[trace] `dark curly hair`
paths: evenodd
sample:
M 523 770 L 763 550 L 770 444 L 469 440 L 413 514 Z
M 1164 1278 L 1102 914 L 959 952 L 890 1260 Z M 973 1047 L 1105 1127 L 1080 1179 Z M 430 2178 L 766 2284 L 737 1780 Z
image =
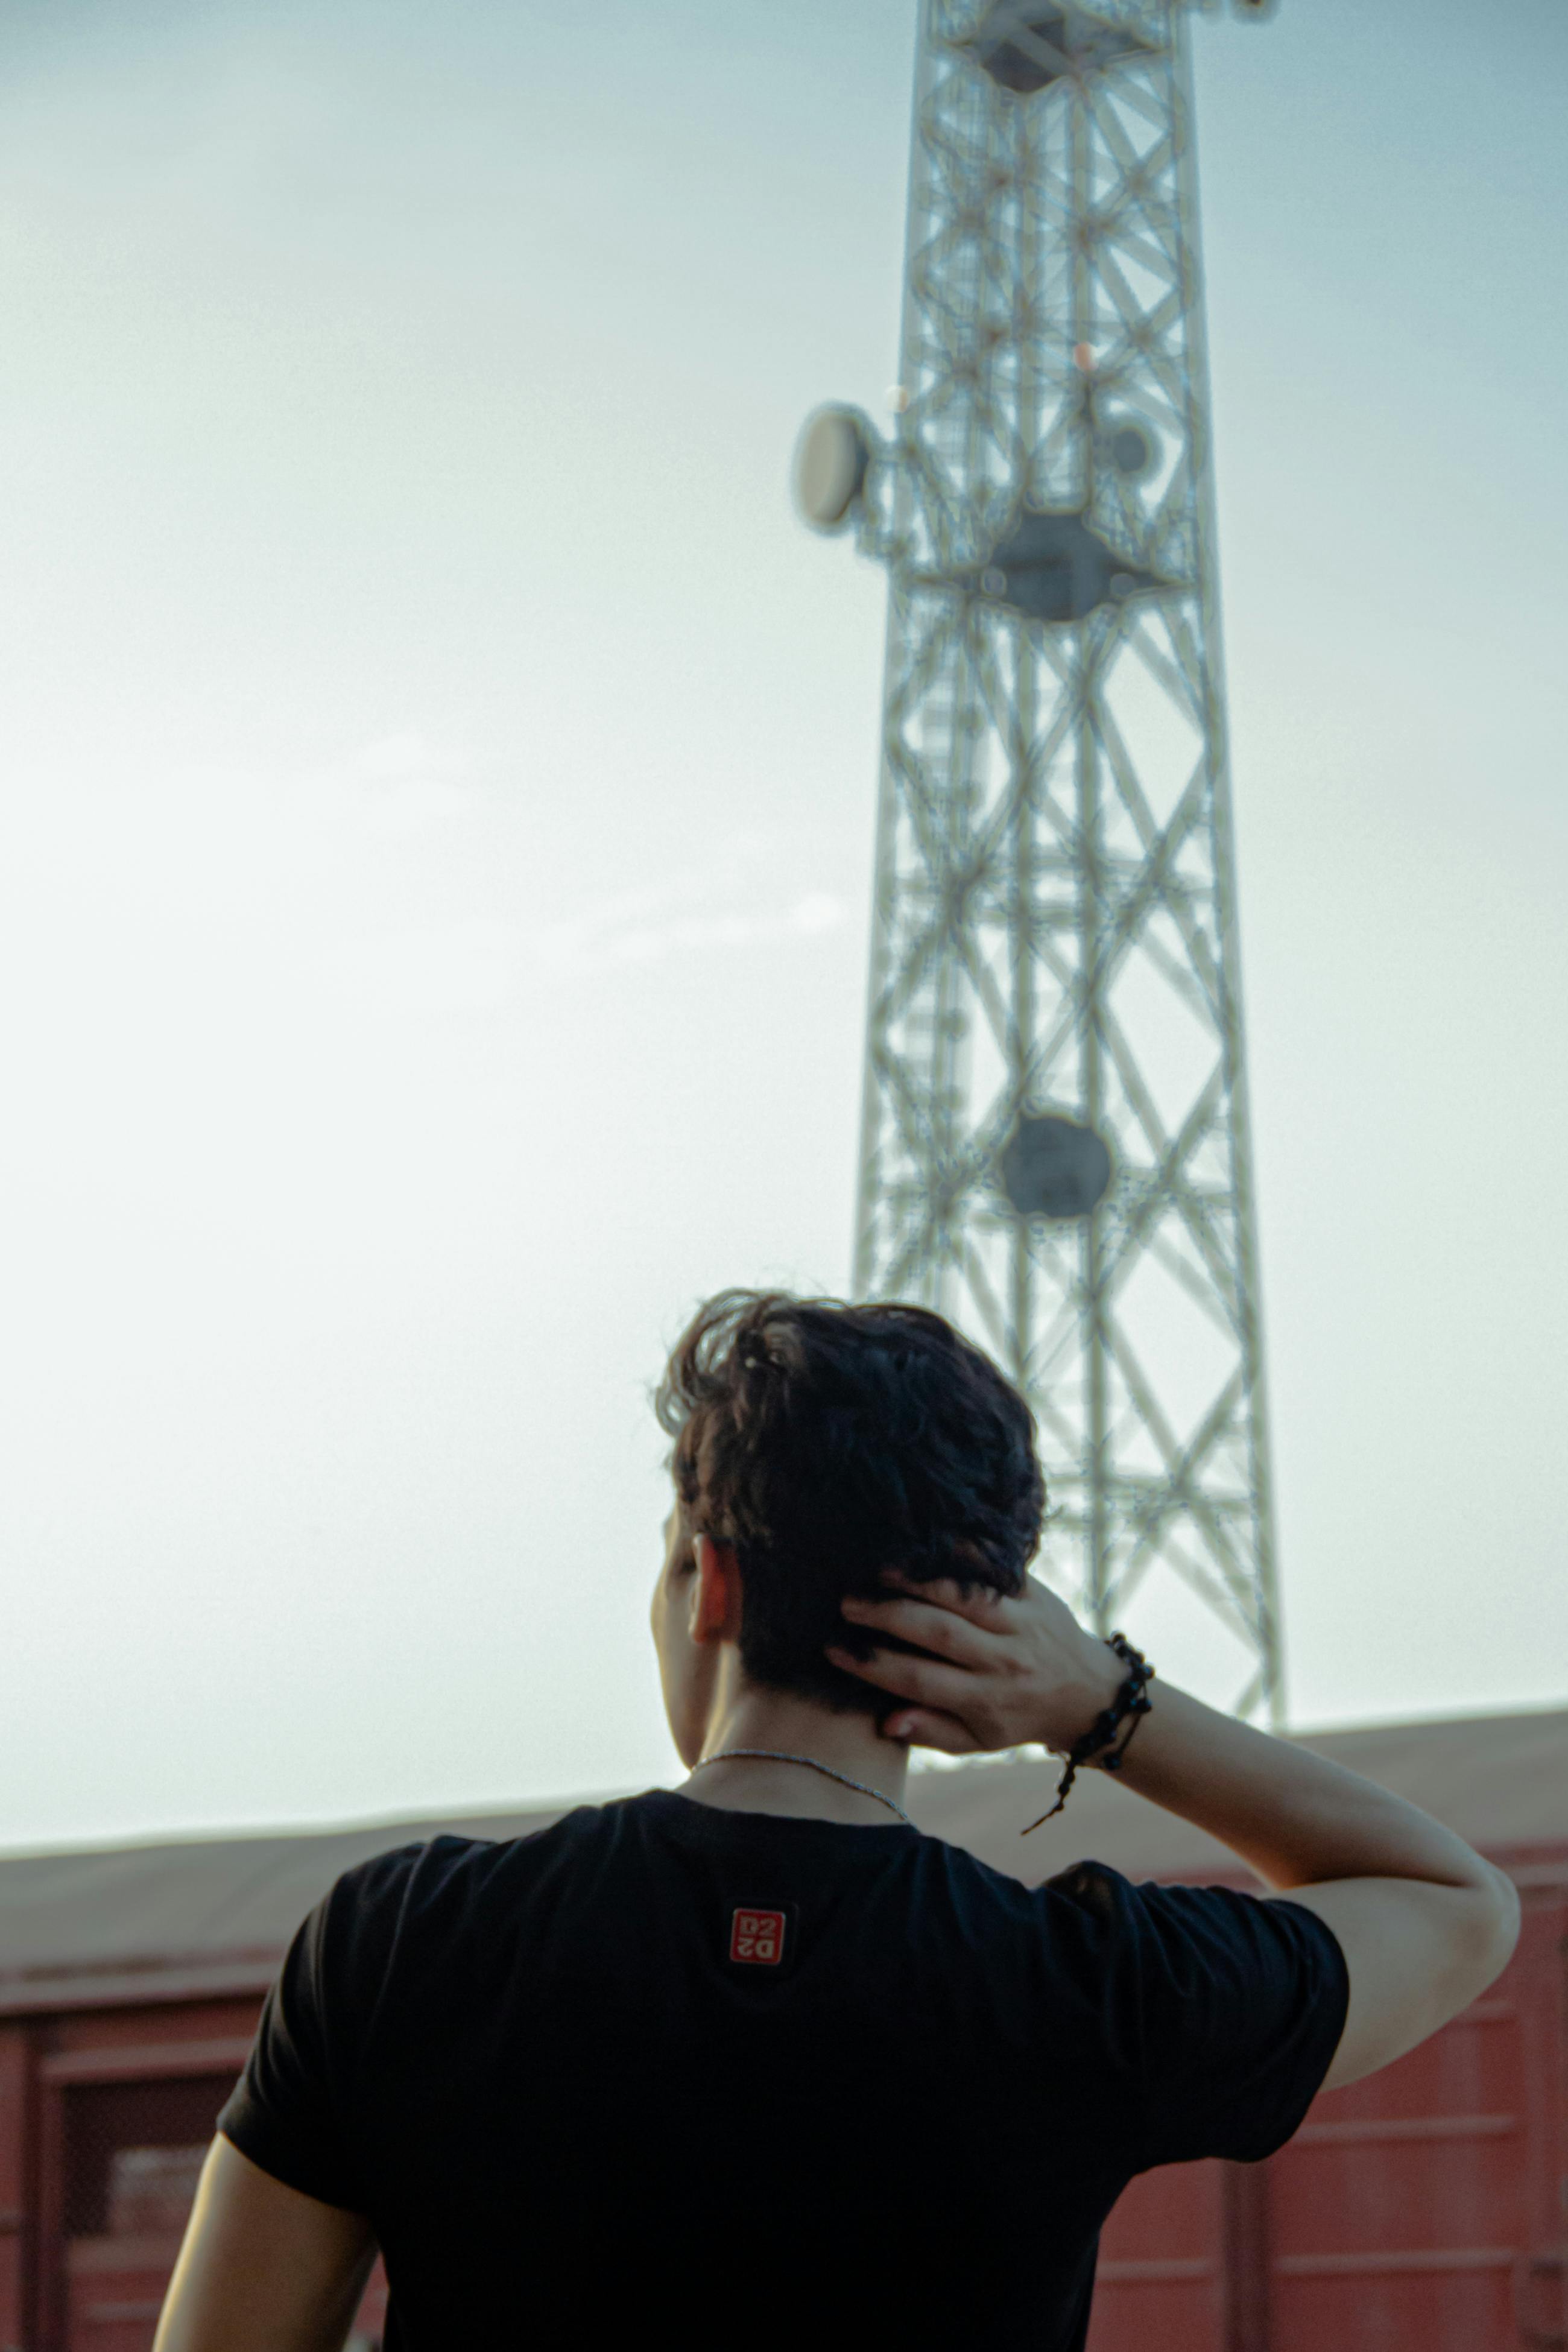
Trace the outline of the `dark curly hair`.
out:
M 750 1680 L 848 1709 L 878 1713 L 892 1703 L 825 1658 L 829 1641 L 864 1655 L 873 1642 L 839 1613 L 843 1596 L 877 1594 L 880 1570 L 895 1564 L 915 1580 L 948 1577 L 1009 1595 L 1018 1592 L 1039 1539 L 1046 1496 L 1029 1406 L 988 1358 L 937 1314 L 910 1304 L 864 1304 L 732 1288 L 703 1304 L 672 1350 L 655 1400 L 659 1424 L 674 1440 L 670 1463 L 686 1532 L 734 1547 L 742 1580 L 742 1663 Z

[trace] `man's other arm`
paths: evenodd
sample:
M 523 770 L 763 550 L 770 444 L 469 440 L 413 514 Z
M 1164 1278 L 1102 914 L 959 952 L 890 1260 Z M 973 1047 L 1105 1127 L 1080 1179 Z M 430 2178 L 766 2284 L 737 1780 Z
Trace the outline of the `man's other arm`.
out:
M 1118 1775 L 1127 1788 L 1214 1835 L 1247 1862 L 1272 1892 L 1316 1912 L 1334 1933 L 1347 1961 L 1351 1990 L 1346 2026 L 1323 2087 L 1340 2087 L 1384 2066 L 1423 2041 L 1479 1996 L 1506 1966 L 1519 1938 L 1520 1904 L 1511 1882 L 1460 1838 L 1404 1799 L 1300 1747 L 1257 1730 L 1159 1680 Z M 878 1650 L 868 1660 L 833 1649 L 834 1661 L 901 1700 L 882 1721 L 887 1736 L 961 1754 L 1038 1742 L 1065 1754 L 1109 1704 L 1126 1675 L 1114 1652 L 1082 1629 L 1060 1598 L 1032 1578 L 1016 1601 L 945 1584 L 904 1587 L 897 1600 L 845 1602 L 845 1615 L 865 1633 L 886 1630 L 919 1645 L 926 1657 Z
M 1173 1686 L 1163 1685 L 1119 1774 L 1131 1790 L 1209 1832 L 1246 1860 L 1272 1892 L 1313 1911 L 1331 1928 L 1345 1956 L 1351 1985 L 1347 2021 L 1323 2087 L 1340 2087 L 1392 2063 L 1436 2031 L 1492 1984 L 1513 1953 L 1520 1927 L 1519 1896 L 1510 1878 L 1420 1809 L 1342 1767 L 1241 1723 Z
M 210 2148 L 154 2340 L 153 2352 L 341 2352 L 377 2252 L 368 2223 L 363 2217 L 319 2201 L 277 2180 L 220 2136 Z

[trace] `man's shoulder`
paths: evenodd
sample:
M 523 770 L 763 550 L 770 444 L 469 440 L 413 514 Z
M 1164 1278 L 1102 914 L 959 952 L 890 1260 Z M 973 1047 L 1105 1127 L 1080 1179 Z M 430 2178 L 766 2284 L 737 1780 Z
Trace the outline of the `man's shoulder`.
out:
M 1131 1897 L 1134 1901 L 1144 1892 L 1110 1866 L 1089 1858 L 1075 1861 L 1043 1880 L 1026 1880 L 982 1858 L 971 1850 L 928 1833 L 922 1833 L 921 1853 L 953 1884 L 984 1895 L 1001 1907 L 1026 1916 L 1056 1916 L 1065 1907 L 1109 1926 Z
M 612 1838 L 628 1801 L 573 1806 L 535 1828 L 505 1839 L 445 1831 L 377 1853 L 345 1869 L 334 1882 L 328 1902 L 355 1912 L 401 1909 L 443 1900 L 478 1898 L 490 1885 L 514 1885 L 519 1878 L 547 1872 L 569 1856 Z
M 1245 1929 L 1235 1912 L 1249 1908 L 1257 1899 L 1223 1887 L 1173 1885 L 1131 1879 L 1118 1869 L 1092 1858 L 1077 1859 L 1041 1881 L 1028 1883 L 943 1840 L 926 1839 L 921 1842 L 929 1861 L 936 1861 L 951 1901 L 963 1910 L 981 1909 L 1005 1932 L 1010 1929 L 1050 1954 L 1054 1965 L 1069 1964 L 1074 1957 L 1096 1970 L 1115 1961 L 1141 1964 L 1151 1949 L 1176 1937 L 1227 1941 Z

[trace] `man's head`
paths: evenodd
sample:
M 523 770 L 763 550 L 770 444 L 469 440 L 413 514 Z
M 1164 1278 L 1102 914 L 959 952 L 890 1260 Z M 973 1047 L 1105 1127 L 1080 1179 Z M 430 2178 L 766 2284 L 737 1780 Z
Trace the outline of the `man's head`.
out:
M 746 1681 L 841 1710 L 878 1715 L 888 1704 L 876 1690 L 832 1665 L 823 1654 L 829 1641 L 863 1655 L 873 1644 L 839 1612 L 846 1595 L 879 1596 L 881 1571 L 894 1566 L 917 1581 L 943 1576 L 1011 1595 L 1019 1591 L 1039 1538 L 1045 1498 L 1029 1407 L 986 1357 L 938 1316 L 912 1305 L 842 1303 L 735 1289 L 702 1306 L 672 1351 L 656 1401 L 658 1422 L 674 1440 L 670 1464 L 677 1493 L 667 1567 L 655 1612 L 656 1633 L 674 1580 L 689 1574 L 693 1542 L 705 1536 L 733 1570 L 732 1629 L 720 1594 L 708 1612 L 736 1641 Z

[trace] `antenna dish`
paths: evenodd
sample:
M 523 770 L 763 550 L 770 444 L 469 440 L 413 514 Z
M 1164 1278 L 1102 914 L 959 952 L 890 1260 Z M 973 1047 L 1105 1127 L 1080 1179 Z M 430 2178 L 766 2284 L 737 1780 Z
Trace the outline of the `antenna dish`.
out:
M 957 576 L 1029 619 L 1052 625 L 1082 620 L 1098 607 L 1143 590 L 1156 591 L 1169 583 L 1117 551 L 1086 522 L 1082 511 L 1026 509 L 1017 513 L 1007 534 L 992 547 L 978 572 Z
M 998 87 L 1016 97 L 1027 97 L 1074 73 L 1101 71 L 1126 58 L 1138 58 L 1156 51 L 1159 42 L 1132 27 L 1108 24 L 1075 6 L 1052 4 L 1054 0 L 998 0 L 975 30 L 954 40 L 953 46 L 966 50 Z
M 1104 1195 L 1111 1177 L 1111 1159 L 1106 1143 L 1093 1129 L 1058 1116 L 1025 1116 L 999 1156 L 998 1170 L 1005 1197 L 1017 1215 L 1066 1219 L 1089 1215 Z
M 862 490 L 871 454 L 872 430 L 859 411 L 836 404 L 820 407 L 807 419 L 795 447 L 793 474 L 795 500 L 804 520 L 816 530 L 829 533 L 843 530 Z

